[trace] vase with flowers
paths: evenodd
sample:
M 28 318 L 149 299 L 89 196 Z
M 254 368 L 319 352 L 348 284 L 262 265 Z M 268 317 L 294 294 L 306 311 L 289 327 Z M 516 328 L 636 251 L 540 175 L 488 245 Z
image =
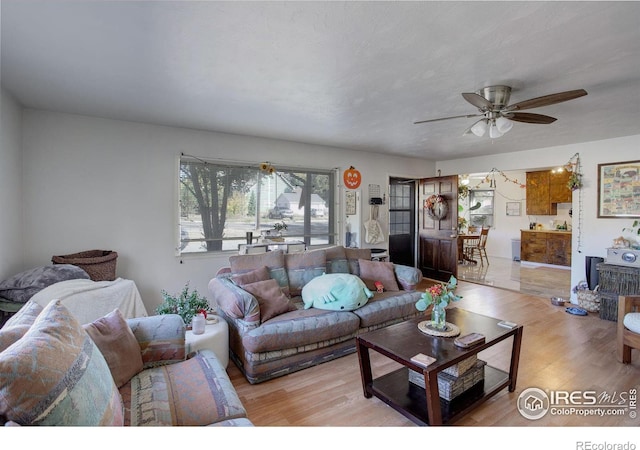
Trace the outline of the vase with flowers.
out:
M 455 294 L 457 286 L 457 279 L 452 275 L 447 283 L 442 282 L 429 287 L 416 303 L 416 308 L 420 311 L 425 311 L 429 306 L 433 305 L 431 313 L 431 323 L 428 325 L 435 330 L 442 331 L 446 330 L 446 308 L 451 301 L 459 301 L 462 297 Z

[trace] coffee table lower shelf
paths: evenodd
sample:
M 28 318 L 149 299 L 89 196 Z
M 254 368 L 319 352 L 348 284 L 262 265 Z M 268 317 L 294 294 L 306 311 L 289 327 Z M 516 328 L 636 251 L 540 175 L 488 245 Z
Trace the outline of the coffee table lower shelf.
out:
M 395 371 L 377 378 L 366 388 L 369 392 L 416 423 L 422 425 L 429 425 L 429 420 L 427 410 L 425 389 L 409 381 L 408 368 L 404 367 Z M 486 364 L 484 380 L 477 383 L 471 388 L 451 401 L 440 398 L 441 411 L 443 424 L 450 423 L 503 389 L 509 386 L 510 382 L 508 373 Z

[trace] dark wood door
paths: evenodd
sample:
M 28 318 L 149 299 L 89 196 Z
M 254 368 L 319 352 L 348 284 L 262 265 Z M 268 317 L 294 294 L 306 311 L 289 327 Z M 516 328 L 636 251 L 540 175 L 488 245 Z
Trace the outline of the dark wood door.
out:
M 422 179 L 419 184 L 419 198 L 418 212 L 419 226 L 418 267 L 426 277 L 447 282 L 452 275 L 457 277 L 458 246 L 457 241 L 457 223 L 458 213 L 457 209 L 458 197 L 457 193 L 458 179 L 457 175 L 442 177 Z M 448 206 L 446 215 L 439 219 L 430 217 L 425 206 L 425 201 L 431 196 L 439 193 L 445 198 Z
M 396 178 L 390 178 L 389 195 L 389 254 L 391 262 L 415 267 L 416 262 L 415 255 L 416 229 L 416 213 L 415 202 L 416 180 L 411 180 Z

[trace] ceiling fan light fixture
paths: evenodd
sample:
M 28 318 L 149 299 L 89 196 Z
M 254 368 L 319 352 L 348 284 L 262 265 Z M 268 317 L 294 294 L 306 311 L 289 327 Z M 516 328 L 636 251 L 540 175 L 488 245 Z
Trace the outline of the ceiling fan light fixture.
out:
M 469 129 L 475 135 L 479 137 L 482 137 L 486 133 L 488 121 L 487 119 L 482 119 L 478 121 Z
M 513 126 L 513 122 L 504 117 L 498 117 L 495 122 L 497 129 L 500 133 L 504 134 L 511 130 Z
M 503 134 L 501 133 L 496 125 L 495 121 L 492 121 L 489 127 L 489 135 L 492 139 L 501 137 Z

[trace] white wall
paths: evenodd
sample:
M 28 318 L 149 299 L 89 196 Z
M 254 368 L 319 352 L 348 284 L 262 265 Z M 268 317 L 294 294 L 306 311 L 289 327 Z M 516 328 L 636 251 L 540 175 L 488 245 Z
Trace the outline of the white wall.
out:
M 467 173 L 489 172 L 494 167 L 502 171 L 545 168 L 564 165 L 575 153 L 579 153 L 583 176 L 583 188 L 573 192 L 573 234 L 571 280 L 572 286 L 585 279 L 585 256 L 606 256 L 606 248 L 611 247 L 613 239 L 621 235 L 624 227 L 632 225 L 633 219 L 615 218 L 597 219 L 597 183 L 598 177 L 597 164 L 639 160 L 640 135 L 619 138 L 520 152 L 482 157 L 438 162 L 437 167 L 444 175 Z
M 0 107 L 0 212 L 0 280 L 4 279 L 25 269 L 22 244 L 23 239 L 22 226 L 22 163 L 21 146 L 22 110 L 9 93 L 1 88 Z
M 369 183 L 381 184 L 384 191 L 390 174 L 414 178 L 434 175 L 434 163 L 420 159 L 395 157 L 299 143 L 104 119 L 27 109 L 23 115 L 24 199 L 25 266 L 48 265 L 52 256 L 92 249 L 114 250 L 118 252 L 117 275 L 135 280 L 150 314 L 161 300 L 160 291 L 178 292 L 187 281 L 202 294 L 208 295 L 207 284 L 219 268 L 228 265 L 228 255 L 219 256 L 205 255 L 177 258 L 174 252 L 176 241 L 177 158 L 181 152 L 201 157 L 254 162 L 269 161 L 273 164 L 326 168 L 340 168 L 340 176 L 351 164 L 361 172 L 363 179 L 360 190 L 363 198 Z M 386 224 L 388 214 L 384 208 L 380 220 Z

